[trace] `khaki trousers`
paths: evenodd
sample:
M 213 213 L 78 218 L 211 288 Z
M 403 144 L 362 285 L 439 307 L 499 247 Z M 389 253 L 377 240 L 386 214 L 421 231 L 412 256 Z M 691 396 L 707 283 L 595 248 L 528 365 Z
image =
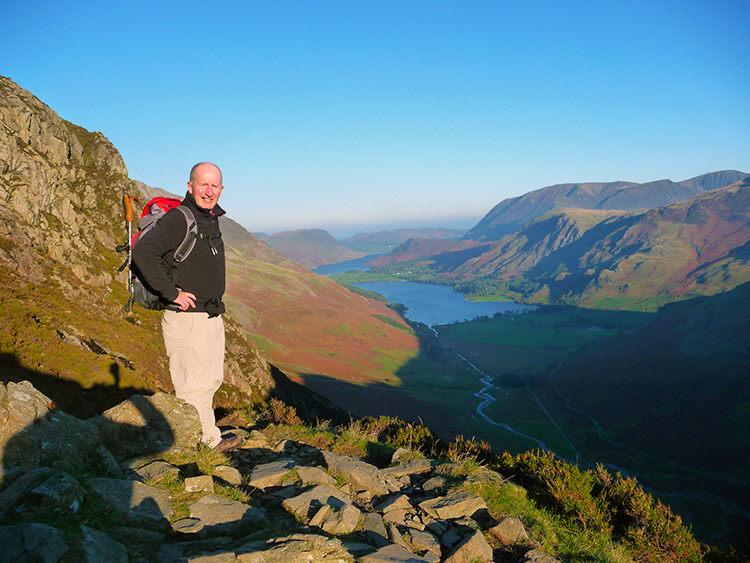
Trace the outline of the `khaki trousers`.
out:
M 165 310 L 162 320 L 163 335 L 170 368 L 170 373 L 177 397 L 195 406 L 199 415 L 203 433 L 202 442 L 210 446 L 215 446 L 221 439 L 221 433 L 215 422 L 213 406 L 213 397 L 223 381 L 223 370 L 225 346 L 225 336 L 223 320 L 221 316 L 209 318 L 207 313 L 187 313 Z

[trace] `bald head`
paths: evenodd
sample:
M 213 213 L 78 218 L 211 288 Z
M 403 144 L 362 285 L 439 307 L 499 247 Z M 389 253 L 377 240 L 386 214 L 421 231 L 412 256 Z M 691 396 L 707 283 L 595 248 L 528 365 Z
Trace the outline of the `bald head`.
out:
M 190 173 L 189 182 L 195 182 L 196 176 L 199 170 L 205 169 L 207 170 L 212 169 L 219 173 L 220 182 L 223 183 L 223 177 L 220 169 L 214 164 L 210 162 L 199 162 L 192 167 Z

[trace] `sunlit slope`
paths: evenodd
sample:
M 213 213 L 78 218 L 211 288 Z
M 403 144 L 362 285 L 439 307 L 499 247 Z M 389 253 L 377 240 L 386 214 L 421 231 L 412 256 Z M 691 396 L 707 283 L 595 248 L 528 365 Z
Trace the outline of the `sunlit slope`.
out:
M 595 306 L 654 309 L 660 304 L 697 295 L 709 295 L 728 290 L 750 280 L 750 183 L 746 180 L 728 187 L 710 191 L 681 202 L 642 212 L 626 212 L 583 210 L 556 210 L 539 218 L 519 231 L 504 237 L 488 251 L 449 271 L 453 278 L 472 280 L 485 279 L 526 281 L 531 288 L 524 297 L 537 301 L 564 302 Z
M 389 358 L 398 358 L 418 349 L 418 342 L 395 312 L 387 308 L 385 304 L 356 294 L 327 278 L 307 272 L 292 271 L 281 265 L 268 263 L 232 249 L 228 255 L 228 283 L 226 300 L 230 311 L 273 362 L 288 372 L 297 374 L 316 373 L 359 382 L 382 380 L 397 369 Z

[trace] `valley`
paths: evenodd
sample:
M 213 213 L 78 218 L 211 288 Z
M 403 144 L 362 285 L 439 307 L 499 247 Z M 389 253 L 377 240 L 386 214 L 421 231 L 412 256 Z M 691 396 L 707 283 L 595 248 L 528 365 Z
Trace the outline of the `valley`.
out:
M 750 499 L 743 466 L 727 472 L 731 454 L 715 446 L 713 460 L 676 456 L 668 441 L 652 444 L 634 434 L 628 411 L 622 410 L 619 424 L 597 418 L 579 406 L 579 400 L 559 380 L 566 367 L 582 357 L 594 355 L 645 330 L 657 319 L 654 313 L 583 309 L 566 306 L 545 306 L 520 314 L 506 314 L 465 322 L 430 326 L 411 322 L 420 341 L 419 352 L 395 370 L 394 376 L 381 381 L 355 385 L 311 373 L 303 378 L 306 385 L 358 415 L 388 414 L 424 422 L 447 441 L 459 435 L 488 442 L 494 450 L 514 453 L 547 448 L 563 459 L 587 469 L 601 464 L 611 471 L 631 476 L 682 516 L 700 540 L 741 545 L 742 531 L 750 522 Z M 680 415 L 674 415 L 674 424 L 686 425 Z M 650 432 L 659 434 L 663 428 L 652 428 Z

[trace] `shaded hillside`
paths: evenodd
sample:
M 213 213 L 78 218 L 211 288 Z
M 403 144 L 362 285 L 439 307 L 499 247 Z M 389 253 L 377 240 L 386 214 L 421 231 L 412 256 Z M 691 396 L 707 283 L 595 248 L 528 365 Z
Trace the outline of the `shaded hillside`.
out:
M 750 390 L 750 283 L 745 283 L 731 291 L 710 297 L 700 297 L 660 308 L 652 323 L 632 334 L 561 365 L 552 378 L 562 394 L 569 398 L 572 406 L 597 419 L 609 438 L 661 458 L 709 472 L 695 488 L 717 491 L 746 510 L 750 503 L 750 414 L 747 401 Z
M 366 254 L 352 250 L 341 244 L 324 230 L 315 229 L 288 231 L 274 234 L 264 239 L 264 242 L 286 257 L 310 268 L 316 267 L 359 258 Z
M 663 180 L 642 184 L 626 182 L 565 184 L 554 185 L 530 192 L 518 197 L 505 200 L 498 204 L 476 225 L 462 238 L 481 241 L 499 240 L 500 238 L 521 228 L 536 218 L 554 209 L 573 208 L 632 211 L 649 209 L 681 201 L 697 195 L 705 191 L 727 186 L 745 177 L 745 173 L 730 170 L 711 173 L 680 182 Z
M 524 298 L 553 302 L 575 302 L 588 305 L 623 306 L 654 309 L 658 304 L 697 295 L 709 295 L 730 289 L 750 280 L 750 184 L 738 182 L 733 186 L 707 192 L 685 201 L 640 213 L 584 210 L 558 210 L 541 217 L 519 231 L 500 240 L 487 252 L 449 271 L 454 278 L 473 280 L 478 290 L 481 282 L 524 281 L 528 287 Z
M 410 239 L 421 239 L 458 240 L 465 232 L 448 228 L 425 228 L 383 230 L 373 233 L 358 233 L 339 242 L 351 249 L 369 254 L 381 254 L 390 252 Z

